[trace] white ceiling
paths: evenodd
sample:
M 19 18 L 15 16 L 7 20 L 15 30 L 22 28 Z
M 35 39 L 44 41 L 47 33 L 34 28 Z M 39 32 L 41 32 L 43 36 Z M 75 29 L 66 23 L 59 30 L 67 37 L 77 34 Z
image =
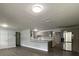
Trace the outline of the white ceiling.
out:
M 22 30 L 30 28 L 35 29 L 33 28 L 41 29 L 45 30 L 44 29 L 48 30 L 46 29 L 52 29 L 56 27 L 65 26 L 78 25 L 79 23 L 79 4 L 54 4 L 56 3 L 48 4 L 40 4 L 44 6 L 44 10 L 41 12 L 37 14 L 38 13 L 33 13 L 31 7 L 32 9 L 32 5 L 34 5 L 34 3 L 32 4 L 25 3 L 27 4 L 21 3 L 12 4 L 14 3 L 10 4 L 12 3 L 8 4 L 0 4 L 0 24 L 7 23 L 9 26 L 9 28 L 20 30 Z

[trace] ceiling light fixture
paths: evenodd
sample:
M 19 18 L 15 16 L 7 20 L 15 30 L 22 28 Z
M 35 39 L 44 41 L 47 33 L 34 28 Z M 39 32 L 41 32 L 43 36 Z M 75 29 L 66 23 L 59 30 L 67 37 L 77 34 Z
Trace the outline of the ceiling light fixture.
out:
M 34 29 L 34 31 L 38 31 L 38 29 Z
M 4 27 L 8 27 L 8 25 L 7 24 L 3 24 L 0 26 Z
M 38 13 L 42 11 L 43 10 L 43 6 L 38 4 L 34 4 L 36 5 L 33 5 L 32 10 L 33 12 Z

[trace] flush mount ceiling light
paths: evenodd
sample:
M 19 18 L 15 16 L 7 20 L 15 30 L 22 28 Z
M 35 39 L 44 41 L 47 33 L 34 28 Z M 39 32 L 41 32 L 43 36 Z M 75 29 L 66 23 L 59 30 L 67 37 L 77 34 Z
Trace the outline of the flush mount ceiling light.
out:
M 34 4 L 36 5 L 33 5 L 32 10 L 33 12 L 38 13 L 42 11 L 43 10 L 43 6 L 38 4 Z
M 4 27 L 8 27 L 8 25 L 7 24 L 3 24 L 0 26 Z

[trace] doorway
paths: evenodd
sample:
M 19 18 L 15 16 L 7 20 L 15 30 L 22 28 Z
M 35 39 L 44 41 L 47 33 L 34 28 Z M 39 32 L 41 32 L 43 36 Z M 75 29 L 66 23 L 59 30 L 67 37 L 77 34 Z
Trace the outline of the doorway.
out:
M 20 32 L 16 32 L 16 46 L 20 46 Z

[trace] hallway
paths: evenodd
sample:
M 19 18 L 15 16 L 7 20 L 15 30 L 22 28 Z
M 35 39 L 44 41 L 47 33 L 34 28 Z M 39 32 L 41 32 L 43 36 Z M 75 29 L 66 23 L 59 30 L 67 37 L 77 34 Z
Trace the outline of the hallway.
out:
M 79 53 L 74 52 L 62 51 L 57 49 L 53 49 L 51 52 L 47 52 L 33 49 L 24 47 L 16 47 L 16 48 L 2 49 L 0 51 L 0 56 L 79 56 Z

